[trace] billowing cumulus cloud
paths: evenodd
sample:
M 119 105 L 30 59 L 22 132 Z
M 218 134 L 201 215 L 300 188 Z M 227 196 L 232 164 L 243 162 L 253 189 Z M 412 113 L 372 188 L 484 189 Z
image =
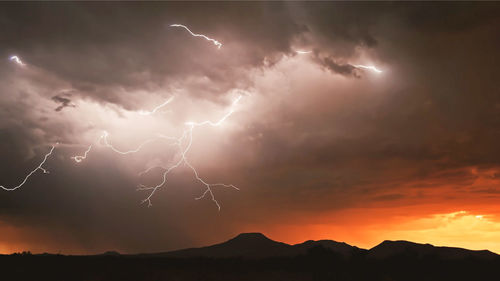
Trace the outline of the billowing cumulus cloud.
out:
M 488 222 L 498 223 L 498 174 L 500 170 L 500 99 L 498 81 L 499 5 L 495 3 L 292 3 L 78 3 L 5 3 L 0 10 L 1 37 L 0 48 L 0 128 L 0 185 L 14 185 L 41 160 L 52 144 L 60 143 L 45 166 L 51 174 L 37 173 L 17 192 L 0 193 L 0 230 L 6 234 L 0 241 L 0 252 L 30 249 L 35 252 L 91 253 L 114 249 L 124 252 L 141 252 L 167 250 L 216 242 L 242 231 L 263 231 L 286 241 L 320 238 L 342 239 L 353 244 L 372 245 L 385 238 L 381 220 L 398 225 L 402 217 L 418 222 L 430 217 L 436 220 L 462 210 L 486 216 Z M 188 122 L 217 121 L 233 108 L 233 112 L 221 126 L 197 127 L 193 132 L 193 143 L 186 156 L 206 181 L 234 183 L 241 191 L 217 187 L 214 192 L 222 208 L 219 213 L 211 200 L 193 200 L 205 191 L 188 167 L 183 166 L 171 174 L 166 187 L 153 196 L 151 209 L 140 203 L 148 193 L 136 190 L 138 184 L 155 185 L 161 180 L 161 169 L 139 174 L 149 167 L 174 165 L 181 153 L 165 139 L 152 141 L 136 154 L 121 155 L 106 147 L 100 137 L 108 131 L 107 141 L 120 151 L 134 150 L 146 140 L 163 135 L 181 137 Z M 223 44 L 220 49 L 211 42 L 169 25 L 182 24 Z M 93 148 L 83 162 L 77 163 L 70 157 L 84 154 L 90 144 Z M 15 53 L 26 64 L 22 67 L 8 59 Z M 307 231 L 303 236 L 289 231 L 300 225 Z M 359 68 L 355 65 L 377 66 L 381 73 Z M 370 237 L 364 235 L 363 225 L 369 226 Z M 490 227 L 479 228 L 485 238 Z

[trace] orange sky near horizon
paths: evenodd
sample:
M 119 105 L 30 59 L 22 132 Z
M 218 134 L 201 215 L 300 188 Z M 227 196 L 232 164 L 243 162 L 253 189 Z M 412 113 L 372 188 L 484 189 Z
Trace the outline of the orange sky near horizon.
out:
M 447 182 L 447 178 L 434 177 L 423 181 L 418 181 L 402 184 L 400 190 L 410 194 L 423 185 L 427 185 L 432 188 L 420 196 L 425 196 L 426 200 L 414 201 L 406 199 L 395 200 L 389 205 L 378 202 L 354 208 L 316 215 L 308 214 L 294 222 L 290 222 L 283 224 L 267 225 L 263 228 L 256 225 L 252 226 L 248 229 L 265 229 L 265 233 L 272 239 L 291 244 L 301 243 L 307 240 L 329 239 L 368 249 L 373 247 L 385 240 L 405 240 L 420 243 L 428 243 L 438 246 L 460 247 L 475 250 L 489 250 L 500 254 L 500 211 L 497 205 L 498 197 L 483 191 L 495 189 L 500 183 L 498 176 L 499 169 L 479 169 L 472 167 L 461 172 L 469 173 L 473 178 L 467 181 L 460 180 Z M 456 198 L 452 199 L 448 198 L 450 192 L 456 192 Z M 464 194 L 459 194 L 458 186 Z
M 405 240 L 420 243 L 427 243 L 437 246 L 459 247 L 474 250 L 488 250 L 500 254 L 500 222 L 498 214 L 492 214 L 463 210 L 446 213 L 438 213 L 420 217 L 394 214 L 394 210 L 386 209 L 355 209 L 332 214 L 332 223 L 291 224 L 258 226 L 254 225 L 245 227 L 245 232 L 253 232 L 257 229 L 273 240 L 293 244 L 297 244 L 309 240 L 333 240 L 342 242 L 365 249 L 370 249 L 385 240 Z M 0 253 L 7 254 L 16 252 L 29 251 L 36 253 L 46 252 L 72 254 L 89 253 L 82 249 L 75 249 L 71 243 L 61 244 L 59 250 L 47 249 L 43 242 L 43 237 L 38 238 L 41 244 L 36 245 L 23 242 L 23 238 L 26 234 L 23 230 L 7 226 L 1 226 L 1 230 L 4 236 L 10 241 L 19 241 L 14 243 L 0 244 Z M 224 240 L 213 242 L 220 243 Z
M 279 226 L 266 228 L 266 235 L 272 239 L 291 244 L 301 243 L 307 240 L 334 240 L 367 249 L 371 248 L 386 240 L 404 240 L 419 243 L 427 243 L 437 246 L 444 246 L 464 248 L 474 250 L 489 250 L 496 253 L 500 253 L 500 238 L 498 234 L 500 230 L 500 221 L 496 220 L 494 215 L 472 213 L 464 210 L 455 212 L 438 214 L 418 218 L 398 217 L 381 217 L 377 220 L 372 217 L 372 221 L 346 224 L 312 224 Z M 377 212 L 377 210 L 363 210 L 367 212 Z

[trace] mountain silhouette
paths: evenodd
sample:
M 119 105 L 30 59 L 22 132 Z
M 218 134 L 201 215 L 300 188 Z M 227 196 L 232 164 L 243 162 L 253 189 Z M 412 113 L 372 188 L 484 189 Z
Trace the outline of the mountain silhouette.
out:
M 500 266 L 500 256 L 489 251 L 478 251 L 449 247 L 438 247 L 428 244 L 421 244 L 405 241 L 385 241 L 367 251 L 345 243 L 330 240 L 308 241 L 293 245 L 271 240 L 261 233 L 243 233 L 222 243 L 204 247 L 149 254 L 122 254 L 112 251 L 90 256 L 73 256 L 45 254 L 36 255 L 26 252 L 9 255 L 0 255 L 0 268 L 2 272 L 2 280 L 23 281 L 27 280 L 74 281 L 100 280 L 105 281 L 145 281 L 178 280 L 190 281 L 209 280 L 274 281 L 278 280 L 297 281 L 365 281 L 400 281 L 450 281 L 497 280 Z
M 349 258 L 355 255 L 366 255 L 367 258 L 378 259 L 384 259 L 401 255 L 420 258 L 427 257 L 433 257 L 443 259 L 460 259 L 469 257 L 481 259 L 492 259 L 500 257 L 496 254 L 487 250 L 477 251 L 451 247 L 437 247 L 430 244 L 422 244 L 405 241 L 391 241 L 387 240 L 368 250 L 362 249 L 343 242 L 339 242 L 331 240 L 318 240 L 320 241 L 309 240 L 303 243 L 292 245 L 272 240 L 261 233 L 243 233 L 225 242 L 205 247 L 184 249 L 168 252 L 148 254 L 141 254 L 141 256 L 152 257 L 192 258 L 196 257 L 219 258 L 260 258 L 283 257 L 292 257 L 307 254 L 311 249 L 319 247 L 326 249 L 344 258 Z
M 384 259 L 396 256 L 411 256 L 420 258 L 429 257 L 433 257 L 443 259 L 461 259 L 469 257 L 483 259 L 493 259 L 499 257 L 498 255 L 487 250 L 471 250 L 453 247 L 437 247 L 430 244 L 422 244 L 405 241 L 392 241 L 386 240 L 369 250 L 367 254 L 368 258 Z

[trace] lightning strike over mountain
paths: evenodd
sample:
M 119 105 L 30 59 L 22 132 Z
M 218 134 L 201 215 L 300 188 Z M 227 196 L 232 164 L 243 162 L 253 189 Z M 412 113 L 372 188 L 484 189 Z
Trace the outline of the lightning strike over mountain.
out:
M 8 59 L 22 66 L 25 66 L 26 64 L 22 62 L 20 58 L 18 56 L 14 55 L 15 56 L 12 56 Z
M 359 65 L 353 65 L 354 67 L 364 69 L 371 70 L 377 73 L 382 73 L 382 70 L 377 69 L 375 66 L 371 66 Z
M 181 27 L 187 30 L 192 36 L 197 37 L 201 37 L 205 39 L 206 40 L 210 41 L 215 45 L 216 45 L 219 50 L 222 46 L 222 43 L 214 39 L 210 38 L 205 35 L 201 34 L 196 34 L 192 32 L 189 28 L 183 25 L 179 24 L 171 24 L 170 27 Z
M 53 145 L 50 150 L 44 157 L 42 162 L 33 170 L 29 173 L 19 185 L 9 188 L 2 185 L 0 185 L 0 187 L 4 190 L 8 191 L 12 191 L 17 189 L 24 185 L 27 181 L 36 171 L 41 170 L 44 174 L 48 174 L 50 172 L 49 171 L 42 167 L 45 163 L 50 155 L 51 155 L 55 148 L 55 145 Z

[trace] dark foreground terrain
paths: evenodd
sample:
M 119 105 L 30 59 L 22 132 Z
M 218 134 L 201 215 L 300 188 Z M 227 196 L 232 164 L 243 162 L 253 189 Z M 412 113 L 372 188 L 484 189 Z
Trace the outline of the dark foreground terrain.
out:
M 88 256 L 69 256 L 45 254 L 33 255 L 27 253 L 0 256 L 1 280 L 135 280 L 270 280 L 405 280 L 500 280 L 500 257 L 488 251 L 472 251 L 458 248 L 440 247 L 403 241 L 385 241 L 372 249 L 366 250 L 330 240 L 310 241 L 295 245 L 290 245 L 273 241 L 260 234 L 242 234 L 224 243 L 207 247 L 163 253 L 131 255 L 122 255 L 112 252 L 100 255 Z

